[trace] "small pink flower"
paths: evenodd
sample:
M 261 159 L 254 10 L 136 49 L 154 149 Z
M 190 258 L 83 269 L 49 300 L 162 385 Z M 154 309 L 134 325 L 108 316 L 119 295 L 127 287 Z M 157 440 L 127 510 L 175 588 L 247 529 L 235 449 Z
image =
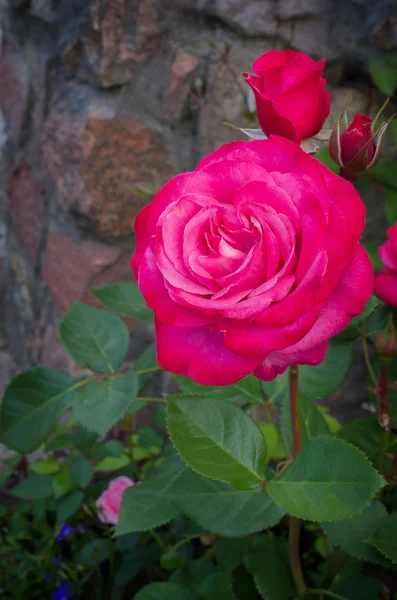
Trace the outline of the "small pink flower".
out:
M 110 482 L 108 487 L 96 501 L 96 505 L 99 509 L 98 516 L 101 522 L 110 524 L 117 525 L 119 517 L 123 493 L 129 487 L 134 486 L 134 481 L 129 478 L 124 476 L 120 476 Z

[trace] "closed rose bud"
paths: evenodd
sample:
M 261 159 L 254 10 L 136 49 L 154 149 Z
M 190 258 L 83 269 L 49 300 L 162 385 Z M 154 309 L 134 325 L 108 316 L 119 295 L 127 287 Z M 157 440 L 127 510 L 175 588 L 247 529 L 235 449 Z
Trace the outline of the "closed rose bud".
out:
M 384 137 L 388 125 L 391 119 L 377 127 L 376 122 L 385 105 L 380 110 L 375 120 L 364 114 L 355 114 L 352 122 L 349 126 L 347 116 L 347 109 L 351 101 L 351 97 L 341 114 L 337 119 L 329 141 L 329 150 L 331 157 L 342 169 L 344 175 L 349 179 L 354 180 L 357 174 L 370 168 L 376 164 L 380 157 Z
M 261 128 L 267 136 L 273 134 L 282 136 L 298 143 L 305 139 L 315 136 L 321 129 L 330 111 L 330 93 L 324 90 L 326 82 L 322 76 L 325 60 L 315 61 L 305 54 L 288 49 L 284 52 L 279 50 L 267 52 L 258 58 L 253 64 L 254 76 L 245 72 L 244 76 L 255 94 L 258 118 Z

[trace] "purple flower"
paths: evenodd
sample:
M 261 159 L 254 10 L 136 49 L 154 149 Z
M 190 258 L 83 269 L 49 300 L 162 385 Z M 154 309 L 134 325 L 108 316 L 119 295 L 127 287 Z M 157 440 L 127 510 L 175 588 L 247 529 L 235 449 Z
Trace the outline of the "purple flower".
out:
M 64 581 L 58 586 L 58 587 L 52 596 L 52 600 L 69 600 L 75 596 L 76 591 L 74 587 L 71 583 Z
M 61 567 L 62 564 L 60 559 L 56 557 L 53 557 L 52 561 L 55 566 L 57 567 Z
M 60 542 L 70 535 L 84 531 L 84 529 L 80 524 L 76 527 L 70 526 L 70 525 L 66 523 L 62 525 L 60 530 L 56 538 L 56 541 Z

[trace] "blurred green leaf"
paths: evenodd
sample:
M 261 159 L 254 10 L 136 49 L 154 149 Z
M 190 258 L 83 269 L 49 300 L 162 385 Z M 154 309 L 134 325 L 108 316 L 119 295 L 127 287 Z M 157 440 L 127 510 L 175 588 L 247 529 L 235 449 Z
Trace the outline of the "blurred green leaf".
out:
M 91 290 L 91 293 L 102 302 L 102 304 L 111 310 L 126 317 L 132 318 L 136 320 L 153 320 L 153 313 L 151 309 L 147 307 L 146 303 L 141 293 L 137 284 L 130 282 L 121 282 L 112 284 L 102 288 Z
M 374 84 L 376 85 L 379 90 L 387 96 L 392 97 L 397 89 L 397 55 L 392 53 L 379 58 L 370 60 L 368 66 L 370 74 Z
M 134 600 L 194 600 L 187 589 L 177 584 L 170 582 L 162 582 L 160 583 L 152 583 L 144 587 L 134 596 Z
M 198 590 L 198 600 L 236 600 L 236 597 L 231 586 L 230 577 L 225 573 L 217 573 L 204 580 Z
M 94 467 L 94 472 L 105 472 L 116 471 L 126 466 L 131 462 L 128 456 L 123 455 L 120 457 L 114 457 L 110 456 L 104 459 Z
M 68 472 L 63 472 L 56 474 L 53 478 L 52 483 L 53 491 L 55 498 L 60 498 L 65 495 L 72 491 L 75 487 Z
M 8 447 L 13 449 L 22 454 L 26 454 L 37 449 L 50 434 L 60 416 L 71 407 L 74 393 L 75 379 L 66 373 L 57 369 L 37 367 L 16 376 L 7 388 L 3 399 L 0 411 L 0 441 Z
M 392 515 L 385 517 L 383 521 L 380 523 L 369 537 L 368 542 L 377 548 L 379 551 L 393 562 L 397 564 L 397 513 L 392 514 Z
M 261 596 L 265 600 L 289 600 L 295 595 L 294 585 L 289 565 L 287 543 L 285 539 L 268 535 L 263 535 L 252 540 L 246 553 L 245 560 L 246 568 L 253 575 L 256 586 Z
M 9 491 L 10 494 L 24 500 L 37 500 L 50 497 L 53 495 L 53 478 L 48 475 L 31 475 Z
M 90 567 L 95 567 L 109 558 L 112 552 L 112 542 L 107 539 L 96 539 L 86 543 L 81 550 L 79 550 L 74 559 L 76 564 L 81 564 Z
M 207 386 L 196 383 L 191 378 L 180 375 L 176 375 L 175 380 L 182 391 L 187 394 L 206 396 L 213 398 L 221 398 L 233 402 L 243 402 L 258 405 L 264 404 L 259 380 L 253 376 L 247 377 L 235 384 L 227 386 Z
M 368 561 L 388 566 L 382 554 L 367 542 L 367 539 L 388 514 L 385 508 L 380 502 L 372 502 L 369 506 L 365 507 L 363 511 L 351 518 L 322 524 L 322 528 L 331 542 L 352 556 Z
M 76 513 L 80 508 L 83 502 L 84 498 L 84 493 L 80 490 L 75 490 L 70 493 L 59 500 L 57 506 L 57 521 L 60 523 L 64 523 Z
M 48 474 L 52 474 L 57 473 L 60 469 L 60 464 L 55 460 L 46 459 L 48 460 L 43 459 L 35 462 L 30 465 L 30 470 L 37 474 L 41 474 L 43 475 Z
M 91 481 L 93 477 L 93 470 L 91 465 L 89 461 L 84 458 L 80 458 L 71 466 L 70 473 L 71 479 L 74 485 L 78 487 L 84 488 L 88 486 Z

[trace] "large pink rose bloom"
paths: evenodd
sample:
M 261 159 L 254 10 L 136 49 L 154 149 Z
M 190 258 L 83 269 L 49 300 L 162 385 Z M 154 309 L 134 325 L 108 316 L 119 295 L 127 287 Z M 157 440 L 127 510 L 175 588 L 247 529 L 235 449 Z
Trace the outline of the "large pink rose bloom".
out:
M 195 171 L 174 177 L 137 216 L 135 228 L 137 246 L 131 265 L 147 304 L 154 310 L 158 364 L 168 371 L 189 376 L 197 382 L 209 385 L 229 385 L 252 373 L 260 379 L 271 380 L 292 364 L 317 365 L 324 359 L 328 339 L 341 331 L 353 317 L 361 312 L 374 287 L 373 271 L 365 250 L 358 244 L 365 220 L 365 207 L 353 186 L 333 173 L 291 141 L 274 136 L 267 140 L 227 144 L 201 161 Z
M 123 476 L 119 476 L 110 482 L 108 487 L 96 501 L 96 505 L 99 510 L 98 515 L 99 519 L 104 523 L 115 525 L 117 525 L 119 518 L 123 493 L 129 487 L 133 486 L 134 482 L 130 478 Z
M 321 76 L 326 60 L 315 61 L 308 55 L 288 49 L 284 51 L 277 50 L 267 52 L 255 60 L 252 67 L 255 75 L 244 73 L 246 80 L 254 92 L 259 123 L 266 135 L 277 134 L 297 142 L 316 135 L 321 129 L 330 111 L 330 93 L 325 90 L 326 80 Z
M 378 296 L 386 303 L 397 308 L 397 223 L 395 223 L 387 232 L 389 238 L 379 249 L 379 254 L 386 268 L 379 272 L 376 277 L 375 289 Z

